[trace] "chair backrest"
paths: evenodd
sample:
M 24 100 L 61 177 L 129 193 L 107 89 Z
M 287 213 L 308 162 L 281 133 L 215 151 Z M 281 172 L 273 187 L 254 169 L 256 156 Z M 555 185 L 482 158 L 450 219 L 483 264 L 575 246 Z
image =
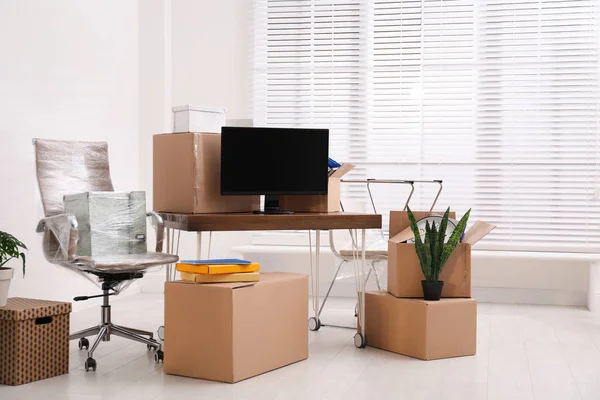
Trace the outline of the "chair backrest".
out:
M 110 175 L 108 153 L 108 146 L 106 142 L 60 141 L 54 140 L 34 139 L 37 178 L 42 200 L 45 215 L 49 216 L 62 213 L 64 209 L 63 195 L 92 191 L 114 191 Z

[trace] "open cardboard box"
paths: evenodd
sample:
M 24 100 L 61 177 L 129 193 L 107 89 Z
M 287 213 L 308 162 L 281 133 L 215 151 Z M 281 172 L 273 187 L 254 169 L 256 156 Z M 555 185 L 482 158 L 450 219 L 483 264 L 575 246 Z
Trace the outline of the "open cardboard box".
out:
M 407 211 L 390 211 L 390 238 L 388 242 L 388 292 L 397 297 L 423 297 L 421 282 L 424 278 L 414 244 L 405 242 L 414 237 L 410 225 Z M 471 247 L 493 230 L 496 226 L 482 221 L 478 221 L 466 231 L 462 242 L 458 244 L 441 271 L 439 280 L 444 281 L 442 297 L 471 297 Z M 417 221 L 431 215 L 443 215 L 443 212 L 413 212 Z M 455 213 L 450 213 L 450 218 L 455 218 Z
M 281 195 L 279 201 L 279 207 L 284 210 L 288 210 L 298 212 L 340 212 L 341 188 L 341 178 L 354 168 L 355 166 L 351 164 L 342 164 L 340 167 L 330 172 L 328 180 L 328 193 L 325 195 Z

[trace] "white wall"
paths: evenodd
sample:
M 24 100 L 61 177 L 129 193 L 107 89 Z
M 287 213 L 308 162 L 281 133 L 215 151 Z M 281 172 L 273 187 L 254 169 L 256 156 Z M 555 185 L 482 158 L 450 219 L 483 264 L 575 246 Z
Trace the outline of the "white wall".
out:
M 217 1 L 171 0 L 171 50 L 172 58 L 171 99 L 173 105 L 192 104 L 221 107 L 226 109 L 228 119 L 251 119 L 251 71 L 252 27 L 251 23 L 252 1 L 246 0 L 221 0 Z M 225 233 L 217 232 L 212 235 L 211 257 L 231 257 L 230 247 L 234 244 L 250 243 L 250 233 Z M 195 234 L 183 234 L 182 239 L 181 255 L 185 258 L 195 258 Z M 208 238 L 205 234 L 203 258 L 207 256 Z
M 44 260 L 41 250 L 41 237 L 33 231 L 42 213 L 35 179 L 32 137 L 72 140 L 108 140 L 113 182 L 117 190 L 135 190 L 139 188 L 138 91 L 138 0 L 98 0 L 90 1 L 68 0 L 3 0 L 0 4 L 0 145 L 2 161 L 0 171 L 0 229 L 12 233 L 29 247 L 27 275 L 23 280 L 18 272 L 13 280 L 9 295 L 62 300 L 69 300 L 76 295 L 98 293 L 97 289 L 85 279 L 61 267 L 50 264 Z M 91 306 L 90 301 L 76 306 Z M 20 265 L 10 262 L 14 268 Z
M 147 0 L 140 3 L 140 130 L 141 168 L 140 175 L 142 186 L 152 198 L 152 151 L 151 138 L 154 134 L 172 131 L 171 106 L 190 104 L 226 108 L 228 119 L 251 119 L 251 12 L 252 2 L 248 0 L 212 0 L 208 1 L 186 0 Z M 212 234 L 210 257 L 232 257 L 231 247 L 235 244 L 248 244 L 251 240 L 250 233 L 217 233 Z M 183 259 L 196 258 L 196 234 L 182 232 L 179 255 Z M 140 283 L 142 291 L 163 291 L 164 272 L 160 271 L 146 276 Z M 202 257 L 208 257 L 208 234 L 204 234 Z

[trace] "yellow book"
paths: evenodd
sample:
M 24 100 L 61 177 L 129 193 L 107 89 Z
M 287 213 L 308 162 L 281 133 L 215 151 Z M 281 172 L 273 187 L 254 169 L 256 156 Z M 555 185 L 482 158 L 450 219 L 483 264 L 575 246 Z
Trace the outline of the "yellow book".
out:
M 224 265 L 196 265 L 192 264 L 178 263 L 177 266 L 177 271 L 198 274 L 215 275 L 224 274 L 239 273 L 258 272 L 260 268 L 258 263 L 255 263 L 239 265 L 235 264 L 231 265 L 228 264 Z
M 260 279 L 260 274 L 257 272 L 242 273 L 220 274 L 215 274 L 211 275 L 207 274 L 200 274 L 184 272 L 180 271 L 181 279 L 188 282 L 205 283 L 216 283 L 239 282 L 258 282 Z

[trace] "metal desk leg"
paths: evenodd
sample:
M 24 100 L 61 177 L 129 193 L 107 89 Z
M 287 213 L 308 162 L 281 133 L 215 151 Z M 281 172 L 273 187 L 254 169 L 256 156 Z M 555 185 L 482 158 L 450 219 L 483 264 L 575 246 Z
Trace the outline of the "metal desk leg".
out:
M 170 228 L 165 228 L 166 238 L 166 253 L 171 254 L 170 238 L 171 238 L 170 232 Z M 166 264 L 166 280 L 167 282 L 171 280 L 171 274 L 172 264 L 168 264 L 167 266 Z
M 197 260 L 201 260 L 202 248 L 202 232 L 197 232 L 196 235 L 197 239 L 196 250 L 196 258 Z
M 356 274 L 355 278 L 357 283 L 358 309 L 358 322 L 359 332 L 356 333 L 354 337 L 354 343 L 357 348 L 363 348 L 367 345 L 367 340 L 365 332 L 365 299 L 366 281 L 365 276 L 366 254 L 366 233 L 365 229 L 362 229 L 361 248 L 360 253 L 360 271 L 356 265 L 355 269 Z M 355 266 L 357 262 L 358 251 L 354 251 Z
M 309 251 L 311 271 L 311 284 L 313 299 L 313 308 L 314 316 L 309 318 L 308 324 L 311 331 L 319 331 L 321 324 L 319 317 L 320 302 L 319 291 L 319 279 L 320 257 L 320 230 L 316 230 L 315 249 L 316 252 L 315 257 L 315 267 L 313 272 L 312 242 L 311 232 L 309 230 L 309 245 L 310 251 Z

